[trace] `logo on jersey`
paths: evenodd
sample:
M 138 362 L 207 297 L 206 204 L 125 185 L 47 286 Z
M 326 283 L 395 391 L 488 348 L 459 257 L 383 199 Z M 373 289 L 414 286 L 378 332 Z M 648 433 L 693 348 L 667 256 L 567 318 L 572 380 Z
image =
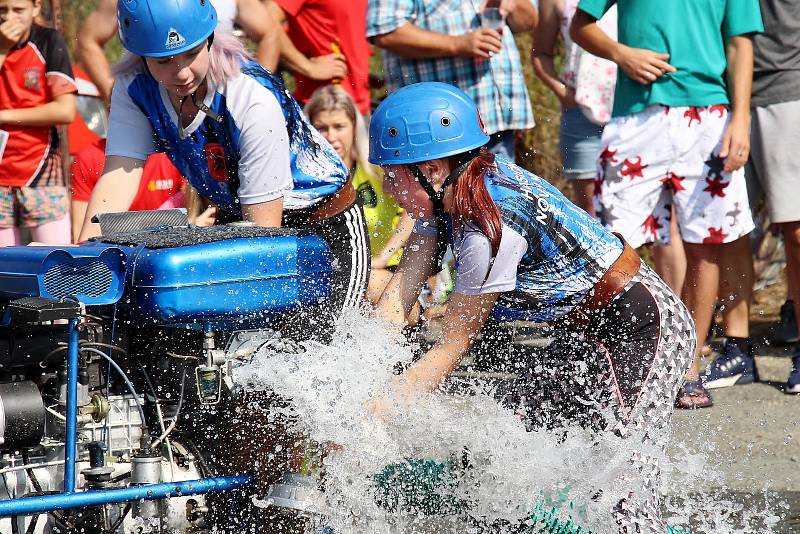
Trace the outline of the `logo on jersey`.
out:
M 162 179 L 152 179 L 148 181 L 147 187 L 148 191 L 153 192 L 158 191 L 171 190 L 174 186 L 174 180 L 170 178 L 168 179 Z
M 167 49 L 172 49 L 177 48 L 185 44 L 186 40 L 176 29 L 170 27 L 165 45 Z
M 209 172 L 212 178 L 219 182 L 226 182 L 229 178 L 224 149 L 222 145 L 215 143 L 210 143 L 205 145 L 204 149 L 207 160 Z
M 35 67 L 26 68 L 24 74 L 24 84 L 25 88 L 32 90 L 37 91 L 41 90 L 41 73 L 40 69 Z

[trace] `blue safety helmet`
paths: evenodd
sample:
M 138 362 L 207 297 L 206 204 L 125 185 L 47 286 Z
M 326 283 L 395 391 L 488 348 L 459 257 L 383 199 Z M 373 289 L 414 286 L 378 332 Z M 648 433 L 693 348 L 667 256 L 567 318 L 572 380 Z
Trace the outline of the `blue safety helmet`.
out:
M 217 12 L 209 0 L 118 0 L 117 14 L 119 26 L 119 37 L 124 48 L 137 55 L 148 57 L 162 57 L 173 56 L 191 50 L 209 38 L 217 26 Z
M 467 94 L 452 85 L 436 82 L 423 82 L 404 87 L 388 96 L 375 111 L 370 123 L 370 140 L 369 161 L 375 165 L 409 164 L 447 157 L 476 149 L 488 143 L 490 139 L 485 130 L 476 104 Z

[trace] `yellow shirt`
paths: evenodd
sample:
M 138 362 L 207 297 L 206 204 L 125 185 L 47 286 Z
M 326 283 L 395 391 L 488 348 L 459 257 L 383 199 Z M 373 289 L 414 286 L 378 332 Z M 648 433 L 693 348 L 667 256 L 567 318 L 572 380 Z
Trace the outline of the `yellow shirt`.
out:
M 384 248 L 396 230 L 400 220 L 405 212 L 391 195 L 384 194 L 381 178 L 364 171 L 360 166 L 356 165 L 353 177 L 353 187 L 357 190 L 358 201 L 362 206 L 365 216 L 369 233 L 371 252 L 373 257 L 378 255 Z M 397 265 L 402 254 L 402 249 L 395 253 L 386 266 L 393 266 Z

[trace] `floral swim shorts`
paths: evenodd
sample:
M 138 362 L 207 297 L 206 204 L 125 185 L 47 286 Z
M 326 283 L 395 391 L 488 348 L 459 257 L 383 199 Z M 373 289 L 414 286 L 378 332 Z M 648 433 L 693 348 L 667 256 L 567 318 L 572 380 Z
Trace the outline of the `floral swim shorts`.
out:
M 40 225 L 46 222 L 57 220 L 67 216 L 69 207 L 67 188 L 63 186 L 42 186 L 38 187 L 0 187 L 0 228 L 19 226 L 31 227 Z

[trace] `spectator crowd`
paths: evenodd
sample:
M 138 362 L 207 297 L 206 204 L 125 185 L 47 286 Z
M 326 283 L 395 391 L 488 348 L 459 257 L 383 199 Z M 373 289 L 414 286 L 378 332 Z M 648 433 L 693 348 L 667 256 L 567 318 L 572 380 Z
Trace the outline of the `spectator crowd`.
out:
M 213 0 L 221 29 L 247 40 L 257 61 L 270 72 L 286 71 L 293 79 L 294 93 L 311 123 L 332 146 L 349 171 L 368 225 L 372 259 L 367 301 L 378 302 L 415 223 L 382 188 L 382 171 L 367 161 L 367 131 L 375 85 L 382 82 L 389 93 L 416 82 L 443 81 L 461 88 L 477 103 L 491 153 L 513 162 L 519 131 L 535 127 L 530 94 L 523 75 L 523 62 L 531 61 L 535 73 L 560 102 L 560 156 L 573 202 L 636 247 L 646 247 L 658 273 L 682 299 L 693 316 L 698 340 L 695 359 L 675 402 L 678 408 L 702 408 L 714 404 L 710 390 L 759 380 L 748 326 L 754 278 L 750 239 L 754 228 L 753 210 L 763 196 L 771 222 L 779 228 L 785 242 L 788 294 L 776 340 L 788 344 L 800 342 L 795 319 L 800 313 L 800 205 L 793 196 L 800 190 L 800 14 L 800 3 L 792 0 L 720 0 L 716 2 L 619 0 Z M 116 77 L 102 47 L 117 35 L 117 0 L 101 0 L 74 37 L 77 66 L 72 64 L 65 39 L 42 17 L 42 0 L 0 0 L 0 245 L 69 243 L 78 240 L 93 188 L 102 174 L 105 160 L 104 109 L 87 103 L 110 100 Z M 148 157 L 131 210 L 186 207 L 193 224 L 214 224 L 217 213 L 214 203 L 190 186 L 163 152 Z M 719 302 L 725 342 L 718 356 L 700 373 L 700 358 Z M 800 394 L 800 348 L 784 391 Z M 370 73 L 370 56 L 379 48 L 383 63 L 382 80 Z M 521 55 L 514 35 L 532 34 L 533 50 Z M 67 155 L 62 125 L 72 124 Z

